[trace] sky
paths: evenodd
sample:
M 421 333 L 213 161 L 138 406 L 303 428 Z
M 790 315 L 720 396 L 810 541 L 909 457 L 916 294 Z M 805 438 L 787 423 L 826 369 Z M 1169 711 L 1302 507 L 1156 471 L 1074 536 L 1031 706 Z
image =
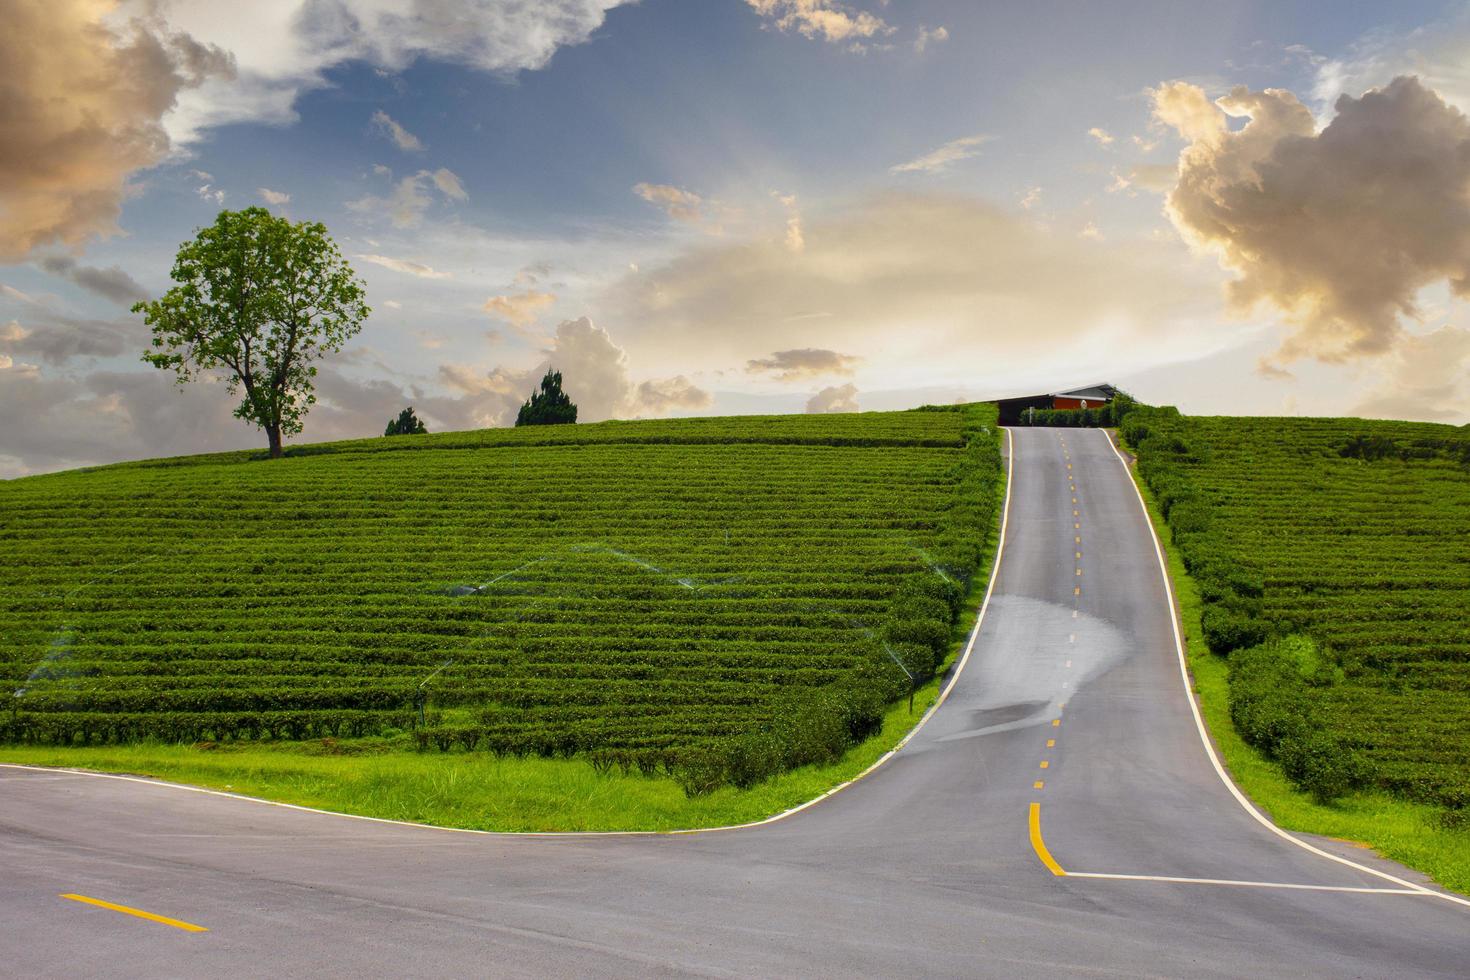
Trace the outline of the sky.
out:
M 410 403 L 432 431 L 506 425 L 547 367 L 559 368 L 583 419 L 893 409 L 1107 382 L 1192 414 L 1352 415 L 1470 422 L 1470 122 L 1470 5 L 1438 3 L 1163 2 L 978 4 L 964 0 L 126 0 L 7 0 L 0 13 L 0 371 L 0 479 L 117 460 L 263 445 L 263 435 L 231 415 L 237 400 L 208 379 L 182 388 L 140 359 L 149 333 L 130 305 L 168 290 L 174 251 L 223 210 L 254 206 L 324 224 L 366 286 L 371 317 L 343 351 L 323 361 L 301 442 L 373 435 Z

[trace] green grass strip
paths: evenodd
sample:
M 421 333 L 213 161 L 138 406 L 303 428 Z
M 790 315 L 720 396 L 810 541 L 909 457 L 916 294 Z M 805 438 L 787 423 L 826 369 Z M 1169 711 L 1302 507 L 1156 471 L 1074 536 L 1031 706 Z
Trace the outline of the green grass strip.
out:
M 1221 760 L 1239 788 L 1282 829 L 1338 839 L 1364 847 L 1426 874 L 1442 886 L 1461 893 L 1470 893 L 1470 831 L 1445 827 L 1440 808 L 1397 799 L 1379 791 L 1355 792 L 1330 805 L 1317 804 L 1310 795 L 1295 788 L 1276 764 L 1240 738 L 1230 717 L 1227 660 L 1211 653 L 1204 642 L 1201 621 L 1203 607 L 1196 582 L 1187 574 L 1173 541 L 1172 533 L 1148 487 L 1130 466 L 1130 471 L 1146 502 L 1150 519 L 1164 544 L 1174 591 L 1180 607 L 1188 667 L 1204 718 Z

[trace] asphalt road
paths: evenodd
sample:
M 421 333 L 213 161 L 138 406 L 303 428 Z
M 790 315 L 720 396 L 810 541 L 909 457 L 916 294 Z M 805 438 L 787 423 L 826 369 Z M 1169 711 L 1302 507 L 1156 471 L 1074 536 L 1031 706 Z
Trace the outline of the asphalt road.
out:
M 691 835 L 540 838 L 469 834 L 344 818 L 149 783 L 52 771 L 0 768 L 0 971 L 12 976 L 1043 976 L 1465 976 L 1470 970 L 1470 907 L 1427 892 L 1419 875 L 1342 844 L 1311 842 L 1362 864 L 1358 869 L 1306 850 L 1257 821 L 1231 794 L 1206 753 L 1181 678 L 1170 611 L 1151 534 L 1123 465 L 1100 430 L 1016 430 L 1008 532 L 994 589 L 972 653 L 944 703 L 905 748 L 865 779 L 796 815 L 760 827 Z M 74 892 L 208 928 L 196 933 L 60 897 Z

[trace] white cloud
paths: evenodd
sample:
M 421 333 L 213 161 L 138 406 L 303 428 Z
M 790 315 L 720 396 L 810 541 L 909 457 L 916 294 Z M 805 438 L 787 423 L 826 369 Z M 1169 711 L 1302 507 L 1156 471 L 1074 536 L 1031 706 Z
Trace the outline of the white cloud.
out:
M 704 222 L 703 200 L 699 194 L 671 185 L 642 182 L 633 186 L 633 193 L 642 199 L 663 209 L 669 217 L 682 222 L 698 225 Z
M 252 121 L 282 124 L 295 121 L 294 105 L 301 92 L 326 86 L 330 68 L 357 60 L 396 73 L 421 58 L 461 65 L 505 76 L 544 67 L 561 47 L 588 42 L 603 23 L 607 12 L 626 0 L 539 0 L 533 3 L 498 0 L 334 0 L 305 3 L 301 0 L 200 0 L 164 5 L 152 0 L 126 0 L 122 13 L 164 17 L 170 26 L 230 51 L 238 66 L 238 78 L 229 84 L 210 82 L 186 94 L 168 114 L 164 122 L 174 143 L 192 143 L 205 128 L 231 122 Z
M 1093 221 L 1089 220 L 1084 225 L 1082 229 L 1078 232 L 1078 236 L 1084 239 L 1099 242 L 1104 241 L 1104 237 L 1101 231 Z
M 936 44 L 948 41 L 950 34 L 946 27 L 940 26 L 931 30 L 920 24 L 913 45 L 915 52 L 922 55 L 930 44 Z
M 447 279 L 452 277 L 452 273 L 435 270 L 431 267 L 421 263 L 377 254 L 368 253 L 356 255 L 358 259 L 387 268 L 391 270 L 425 279 Z
M 349 209 L 370 216 L 387 215 L 396 227 L 411 227 L 419 224 L 434 202 L 428 191 L 430 185 L 451 200 L 464 200 L 467 196 L 458 177 L 444 167 L 434 171 L 423 170 L 401 179 L 387 198 L 369 195 L 347 203 Z
M 1093 127 L 1088 130 L 1088 134 L 1102 146 L 1109 146 L 1115 142 L 1115 137 L 1110 134 L 1105 130 L 1099 127 Z
M 483 306 L 484 311 L 520 329 L 524 329 L 533 325 L 540 314 L 551 307 L 557 298 L 553 293 L 528 290 L 517 294 L 497 295 L 486 300 Z
M 913 173 L 934 173 L 946 170 L 956 162 L 977 156 L 982 145 L 993 137 L 977 134 L 952 140 L 932 151 L 912 160 L 890 167 L 890 174 Z
M 858 389 L 852 384 L 848 383 L 840 386 L 831 386 L 821 389 L 808 400 L 805 409 L 806 413 L 845 413 L 856 412 L 860 410 L 857 400 Z
M 277 191 L 268 188 L 262 187 L 258 189 L 258 194 L 269 204 L 275 206 L 280 206 L 290 203 L 292 196 L 288 193 Z
M 1040 200 L 1043 190 L 1040 186 L 1033 186 L 1026 189 L 1019 201 L 1021 208 L 1028 210 L 1032 209 Z
M 450 170 L 441 167 L 433 171 L 429 175 L 437 189 L 448 198 L 459 201 L 466 200 L 468 196 L 459 177 Z
M 420 140 L 392 118 L 384 111 L 380 109 L 375 112 L 371 119 L 375 129 L 386 136 L 401 150 L 408 152 L 421 152 L 425 150 L 425 146 Z
M 864 41 L 891 34 L 896 30 L 876 15 L 833 0 L 746 0 L 747 4 L 769 25 L 780 31 L 793 31 L 808 39 L 819 39 L 831 43 L 847 43 L 859 52 L 865 50 Z

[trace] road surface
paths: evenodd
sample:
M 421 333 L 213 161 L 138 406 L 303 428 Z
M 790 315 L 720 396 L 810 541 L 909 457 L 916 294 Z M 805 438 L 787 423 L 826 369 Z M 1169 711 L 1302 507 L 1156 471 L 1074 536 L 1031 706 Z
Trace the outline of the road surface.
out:
M 535 838 L 458 833 L 301 811 L 152 783 L 53 771 L 0 767 L 0 967 L 11 976 L 1025 976 L 1465 976 L 1470 963 L 1470 907 L 1425 891 L 1422 877 L 1344 845 L 1313 841 L 1403 882 L 1333 861 L 1271 831 L 1234 798 L 1205 751 L 1180 674 L 1171 614 L 1151 533 L 1123 463 L 1099 430 L 1016 429 L 1008 527 L 994 588 L 971 654 L 941 707 L 898 754 L 866 778 L 800 813 L 760 827 L 682 836 Z M 180 921 L 174 926 L 61 895 L 96 899 Z

